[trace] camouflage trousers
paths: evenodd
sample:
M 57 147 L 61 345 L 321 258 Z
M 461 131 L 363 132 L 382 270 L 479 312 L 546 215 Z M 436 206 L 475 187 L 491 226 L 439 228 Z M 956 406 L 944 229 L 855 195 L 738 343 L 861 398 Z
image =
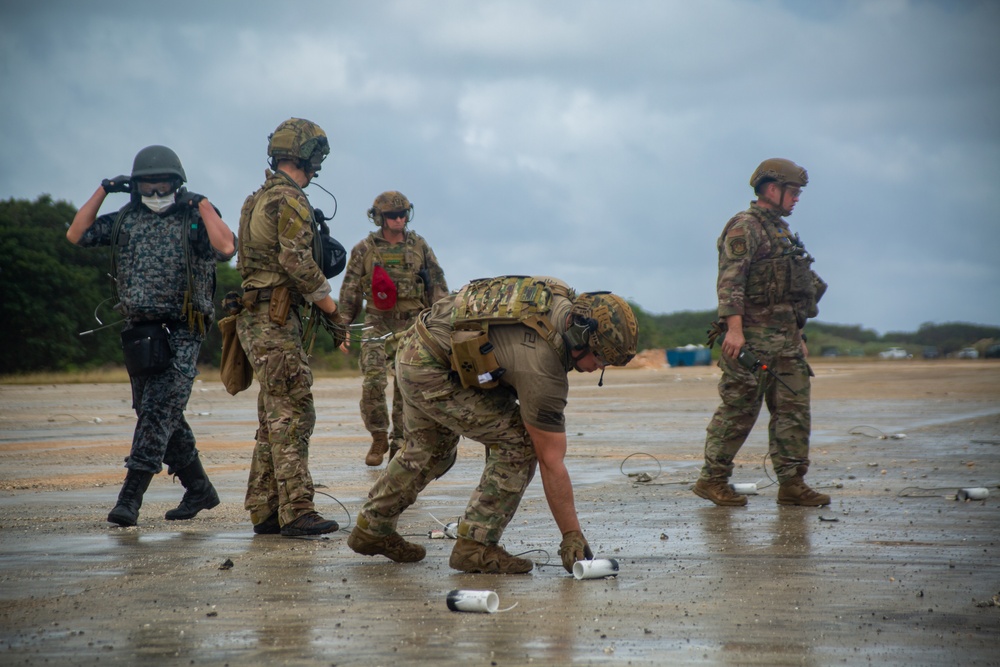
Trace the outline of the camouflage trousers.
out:
M 708 426 L 705 447 L 705 462 L 701 472 L 702 479 L 729 478 L 734 470 L 733 461 L 757 421 L 762 405 L 766 403 L 770 416 L 768 436 L 768 450 L 778 480 L 782 482 L 797 475 L 805 475 L 809 465 L 809 438 L 811 426 L 810 403 L 810 370 L 804 357 L 776 356 L 767 360 L 777 375 L 797 393 L 793 393 L 765 371 L 759 371 L 759 375 L 751 374 L 732 359 L 722 356 L 718 364 L 723 372 L 719 385 L 719 391 L 722 401 Z
M 386 398 L 386 390 L 388 383 L 388 376 L 395 368 L 396 340 L 368 340 L 361 343 L 360 366 L 363 374 L 362 393 L 359 405 L 362 418 L 369 433 L 381 432 L 389 432 L 390 443 L 394 449 L 402 446 L 403 438 L 403 401 L 401 397 L 398 382 L 393 381 L 393 387 L 391 423 Z M 369 313 L 366 317 L 365 324 L 364 338 L 370 339 L 405 330 L 412 324 L 415 318 L 397 319 Z
M 405 447 L 392 459 L 371 490 L 357 523 L 375 535 L 386 535 L 394 531 L 400 514 L 416 500 L 418 495 L 430 482 L 446 473 L 454 463 L 460 436 L 483 443 L 489 450 L 483 474 L 459 524 L 458 535 L 486 544 L 496 544 L 514 515 L 536 469 L 537 460 L 533 444 L 522 421 L 514 392 L 504 388 L 489 390 L 463 389 L 459 381 L 450 377 L 449 369 L 436 359 L 412 327 L 402 338 L 396 360 L 396 375 L 404 401 Z
M 268 312 L 268 303 L 264 302 L 242 313 L 237 321 L 237 333 L 260 385 L 257 406 L 259 422 L 244 504 L 254 524 L 262 522 L 277 509 L 280 525 L 286 525 L 302 515 L 314 511 L 314 486 L 308 467 L 309 441 L 315 425 L 316 416 L 311 388 L 313 378 L 302 343 L 302 325 L 297 308 L 292 309 L 284 326 L 271 323 Z
M 198 456 L 193 432 L 184 416 L 197 372 L 196 364 L 202 340 L 200 335 L 180 326 L 172 330 L 169 336 L 170 346 L 174 355 L 171 367 L 163 372 L 152 376 L 131 378 L 133 405 L 137 418 L 130 454 L 125 468 L 159 474 L 165 462 L 172 473 L 186 467 Z

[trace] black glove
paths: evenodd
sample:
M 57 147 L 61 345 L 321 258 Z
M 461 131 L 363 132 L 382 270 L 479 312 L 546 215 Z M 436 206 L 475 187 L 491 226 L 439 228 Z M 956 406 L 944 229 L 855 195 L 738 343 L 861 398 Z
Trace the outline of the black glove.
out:
M 567 572 L 573 573 L 573 567 L 574 563 L 580 560 L 593 560 L 593 554 L 586 539 L 580 531 L 569 531 L 563 535 L 563 539 L 560 545 L 559 554 L 563 565 Z
M 193 208 L 197 208 L 201 201 L 205 199 L 204 195 L 197 194 L 183 189 L 177 193 L 176 204 L 182 206 L 190 206 Z
M 317 315 L 322 326 L 331 336 L 335 347 L 339 347 L 347 339 L 348 329 L 342 322 L 338 311 L 329 314 L 316 307 Z
M 120 175 L 110 179 L 103 179 L 101 184 L 106 193 L 121 192 L 130 192 L 130 177 L 126 175 Z

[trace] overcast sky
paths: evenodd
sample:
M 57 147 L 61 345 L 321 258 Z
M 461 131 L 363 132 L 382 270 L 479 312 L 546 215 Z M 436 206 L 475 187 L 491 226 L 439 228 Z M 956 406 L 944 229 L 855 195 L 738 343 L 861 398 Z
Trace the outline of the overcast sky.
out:
M 68 2 L 0 0 L 0 198 L 35 198 L 44 192 L 80 207 L 104 178 L 129 172 L 135 152 L 149 144 L 166 144 L 180 155 L 192 190 L 207 195 L 235 230 L 243 199 L 263 182 L 268 134 L 288 116 L 306 117 L 326 129 L 333 149 L 318 180 L 340 202 L 332 232 L 348 249 L 373 229 L 364 212 L 383 190 L 400 190 L 416 204 L 412 228 L 431 242 L 453 290 L 478 276 L 540 273 L 563 278 L 579 290 L 611 289 L 653 313 L 715 308 L 716 241 L 725 222 L 753 199 L 748 177 L 763 158 L 786 157 L 808 168 L 811 181 L 789 222 L 816 258 L 815 269 L 830 284 L 818 320 L 888 331 L 913 331 L 923 323 L 957 321 L 1000 325 L 1000 3 L 992 1 L 624 0 L 325 2 Z M 311 202 L 330 214 L 333 200 L 310 186 Z M 125 195 L 112 195 L 101 211 L 117 210 Z

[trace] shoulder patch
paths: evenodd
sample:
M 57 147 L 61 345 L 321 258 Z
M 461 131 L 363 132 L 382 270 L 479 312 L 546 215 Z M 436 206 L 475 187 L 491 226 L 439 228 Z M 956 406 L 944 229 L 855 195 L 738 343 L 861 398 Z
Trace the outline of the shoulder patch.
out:
M 741 236 L 727 238 L 727 247 L 728 255 L 736 258 L 745 256 L 747 253 L 747 241 L 745 237 Z
M 283 198 L 277 229 L 279 235 L 285 238 L 294 238 L 300 233 L 304 224 L 311 219 L 311 212 L 296 196 L 286 195 Z

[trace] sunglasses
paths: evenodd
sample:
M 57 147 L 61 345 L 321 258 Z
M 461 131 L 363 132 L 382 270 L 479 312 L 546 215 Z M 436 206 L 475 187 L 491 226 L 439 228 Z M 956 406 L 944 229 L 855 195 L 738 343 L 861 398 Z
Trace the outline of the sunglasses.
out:
M 407 217 L 407 211 L 394 211 L 392 212 L 385 212 L 381 215 L 386 219 L 402 219 Z
M 148 197 L 156 196 L 161 197 L 165 196 L 175 191 L 177 186 L 173 181 L 159 181 L 155 182 L 145 181 L 139 181 L 137 184 L 137 189 L 140 195 Z

